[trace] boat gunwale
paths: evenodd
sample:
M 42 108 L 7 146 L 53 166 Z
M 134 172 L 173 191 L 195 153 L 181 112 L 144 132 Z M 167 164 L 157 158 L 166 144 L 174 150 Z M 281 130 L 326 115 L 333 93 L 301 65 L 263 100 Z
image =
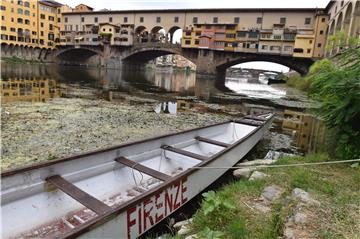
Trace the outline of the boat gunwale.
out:
M 138 196 L 114 208 L 110 211 L 102 215 L 100 215 L 90 220 L 76 228 L 65 234 L 60 236 L 60 238 L 67 239 L 76 238 L 86 232 L 110 220 L 120 214 L 125 210 L 131 206 L 136 205 L 147 199 L 151 197 L 156 193 L 167 188 L 177 181 L 181 180 L 185 178 L 189 175 L 201 169 L 201 167 L 206 165 L 215 160 L 224 154 L 241 144 L 255 134 L 261 129 L 269 122 L 274 118 L 274 114 L 270 114 L 272 115 L 264 121 L 262 125 L 257 126 L 250 132 L 242 138 L 235 143 L 234 143 L 229 147 L 225 148 L 217 153 L 211 156 L 207 161 L 203 161 L 196 165 L 196 169 L 191 167 L 179 174 L 171 178 L 171 180 L 165 181 L 161 184 Z M 228 121 L 223 123 L 235 122 L 232 120 Z M 205 126 L 201 128 L 206 128 Z M 169 214 L 172 214 L 175 210 L 174 211 Z
M 150 141 L 178 135 L 198 130 L 205 129 L 211 127 L 229 123 L 234 122 L 234 120 L 229 120 L 217 123 L 200 127 L 189 129 L 183 131 L 172 133 L 162 135 L 149 138 L 116 145 L 99 149 L 94 150 L 90 150 L 79 154 L 71 155 L 73 156 L 64 157 L 54 160 L 42 162 L 37 163 L 22 167 L 14 168 L 15 169 L 6 170 L 0 173 L 0 177 L 3 178 L 11 176 L 17 174 L 45 167 L 64 162 L 66 162 L 85 157 L 94 155 L 96 154 L 114 150 L 130 146 L 137 144 L 145 143 Z

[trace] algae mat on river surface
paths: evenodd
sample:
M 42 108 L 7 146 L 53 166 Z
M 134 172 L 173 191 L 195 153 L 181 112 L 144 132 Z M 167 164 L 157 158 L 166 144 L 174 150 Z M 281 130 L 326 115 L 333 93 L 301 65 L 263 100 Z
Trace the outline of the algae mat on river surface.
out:
M 42 161 L 51 160 L 91 150 L 112 146 L 126 142 L 138 140 L 206 125 L 227 120 L 226 116 L 213 114 L 185 112 L 174 115 L 166 114 L 156 114 L 153 109 L 156 105 L 140 103 L 136 104 L 125 101 L 117 102 L 110 102 L 101 100 L 73 99 L 57 98 L 45 103 L 18 102 L 2 104 L 1 125 L 2 149 L 1 170 L 8 169 Z
M 322 238 L 326 239 L 351 238 L 360 238 L 360 168 L 350 168 L 350 164 L 340 165 L 324 165 L 262 169 L 261 171 L 269 176 L 259 180 L 242 180 L 231 183 L 220 190 L 213 197 L 218 201 L 209 212 L 209 200 L 207 194 L 200 208 L 194 216 L 189 235 L 195 233 L 202 238 L 217 238 L 252 239 L 257 238 L 261 239 L 282 238 Z M 319 162 L 331 160 L 325 155 L 317 154 L 304 157 L 284 158 L 279 160 L 276 164 L 284 164 L 308 162 Z M 263 205 L 264 197 L 268 197 L 270 190 L 279 192 L 277 197 L 273 197 L 271 202 Z M 299 195 L 302 201 L 304 195 L 311 197 L 308 201 L 314 203 L 299 203 L 294 196 Z M 232 206 L 221 206 L 223 201 Z

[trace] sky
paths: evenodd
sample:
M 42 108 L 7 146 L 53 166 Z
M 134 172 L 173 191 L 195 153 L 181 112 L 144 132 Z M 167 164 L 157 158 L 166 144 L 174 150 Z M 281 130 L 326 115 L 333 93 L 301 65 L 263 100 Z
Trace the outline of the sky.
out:
M 57 0 L 58 2 L 74 7 L 79 4 L 83 3 L 97 10 L 107 9 L 110 10 L 127 10 L 150 9 L 174 9 L 185 8 L 189 9 L 204 8 L 282 8 L 325 8 L 330 0 L 220 0 L 222 1 L 216 0 Z M 287 72 L 289 69 L 286 67 L 275 63 L 257 62 L 247 63 L 236 66 L 239 67 L 261 69 L 271 69 L 277 71 Z M 174 35 L 175 40 L 181 36 L 180 32 Z

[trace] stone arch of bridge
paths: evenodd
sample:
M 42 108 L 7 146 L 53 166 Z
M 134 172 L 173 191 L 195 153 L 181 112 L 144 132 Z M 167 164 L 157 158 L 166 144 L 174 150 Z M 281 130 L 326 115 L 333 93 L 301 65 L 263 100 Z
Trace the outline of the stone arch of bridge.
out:
M 61 48 L 53 52 L 55 58 L 56 58 L 62 61 L 72 61 L 81 62 L 85 61 L 91 57 L 97 55 L 98 55 L 103 58 L 103 52 L 99 49 L 94 49 L 90 47 L 76 47 L 78 48 L 72 47 L 68 47 L 70 48 L 61 49 Z M 50 52 L 47 52 L 46 55 L 43 54 L 46 58 L 46 56 Z M 40 56 L 42 55 L 41 53 L 40 52 Z
M 217 64 L 216 69 L 218 73 L 218 74 L 225 75 L 226 69 L 230 68 L 229 67 L 237 65 L 243 63 L 258 61 L 275 63 L 288 67 L 302 75 L 306 75 L 307 74 L 310 67 L 314 62 L 312 59 L 304 58 L 299 58 L 280 56 L 264 55 L 256 54 L 258 55 L 246 56 L 241 56 L 237 58 L 230 59 L 226 59 L 226 60 Z
M 348 35 L 349 34 L 351 19 L 352 14 L 353 10 L 353 6 L 351 2 L 350 2 L 347 7 L 345 13 L 344 17 L 342 30 L 343 30 L 346 35 Z
M 133 50 L 124 55 L 125 56 L 121 59 L 125 62 L 131 62 L 136 63 L 143 64 L 158 57 L 166 55 L 181 55 L 181 56 L 195 64 L 196 64 L 196 59 L 194 59 L 189 55 L 184 55 L 180 47 L 178 48 L 173 47 L 165 48 L 143 47 L 141 47 L 141 48 Z
M 356 3 L 354 7 L 353 21 L 351 29 L 351 36 L 356 37 L 354 38 L 359 38 L 360 36 L 360 1 L 356 1 Z

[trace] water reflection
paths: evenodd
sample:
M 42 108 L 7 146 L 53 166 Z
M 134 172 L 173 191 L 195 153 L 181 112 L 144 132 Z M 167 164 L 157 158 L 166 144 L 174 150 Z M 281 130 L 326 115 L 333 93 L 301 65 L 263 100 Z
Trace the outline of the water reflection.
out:
M 281 98 L 287 94 L 288 89 L 280 86 L 270 86 L 265 82 L 258 78 L 254 78 L 249 75 L 245 75 L 226 78 L 225 85 L 219 88 L 219 84 L 215 79 L 201 78 L 197 78 L 195 72 L 179 71 L 168 69 L 156 70 L 150 68 L 128 67 L 121 69 L 108 69 L 92 67 L 77 67 L 54 65 L 45 65 L 41 64 L 37 65 L 7 63 L 3 62 L 2 67 L 1 76 L 3 80 L 14 79 L 47 79 L 56 81 L 59 84 L 65 84 L 69 86 L 86 86 L 108 91 L 118 91 L 132 93 L 140 91 L 155 93 L 176 92 L 180 95 L 185 96 L 195 96 L 201 99 L 208 99 L 213 95 L 219 93 L 226 88 L 240 94 L 255 98 Z
M 155 107 L 154 111 L 157 113 L 174 114 L 176 114 L 177 110 L 177 103 L 175 102 L 162 102 Z
M 312 115 L 306 114 L 305 113 L 288 110 L 284 110 L 284 119 L 282 123 L 282 132 L 287 133 L 292 135 L 294 140 L 294 146 L 304 153 L 317 152 L 325 144 L 326 136 L 326 128 L 323 122 L 319 119 Z
M 1 99 L 3 103 L 17 101 L 43 102 L 45 102 L 50 98 L 57 97 L 61 95 L 61 90 L 57 85 L 55 80 L 43 79 L 7 79 L 1 81 L 1 85 L 0 92 L 2 99 Z

